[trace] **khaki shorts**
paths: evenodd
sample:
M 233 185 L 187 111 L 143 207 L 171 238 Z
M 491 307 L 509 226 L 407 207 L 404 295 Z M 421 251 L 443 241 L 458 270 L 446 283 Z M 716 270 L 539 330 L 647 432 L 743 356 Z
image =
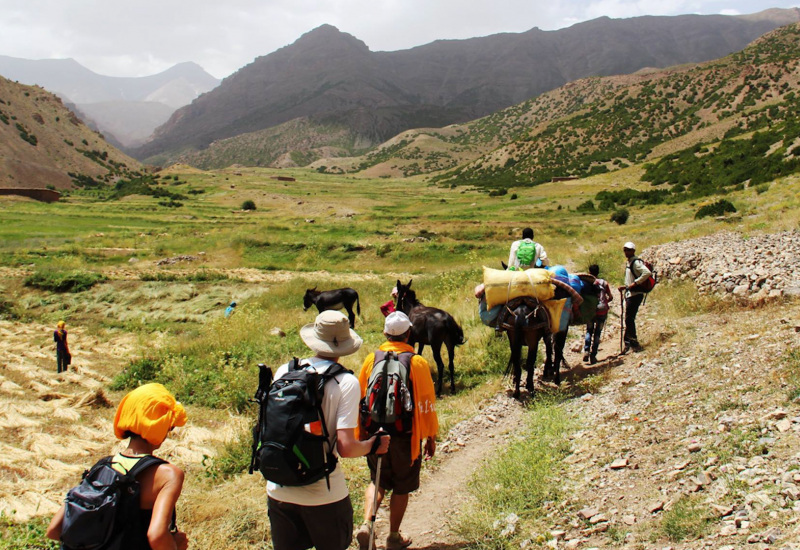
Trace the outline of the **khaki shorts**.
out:
M 378 456 L 382 458 L 380 482 L 379 486 L 385 490 L 390 490 L 399 495 L 411 493 L 419 488 L 421 463 L 421 457 L 417 458 L 412 465 L 411 460 L 411 435 L 392 436 L 388 452 L 383 455 L 369 455 L 367 459 L 372 482 L 375 482 Z

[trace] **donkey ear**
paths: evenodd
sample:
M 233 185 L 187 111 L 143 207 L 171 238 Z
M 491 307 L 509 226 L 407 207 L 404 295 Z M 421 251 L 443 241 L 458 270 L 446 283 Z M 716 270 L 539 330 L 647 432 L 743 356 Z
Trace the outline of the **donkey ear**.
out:
M 396 287 L 398 290 L 399 291 L 403 286 L 400 280 L 398 278 Z
M 317 285 L 315 285 L 315 287 L 311 290 L 316 291 L 317 289 Z
M 408 289 L 409 287 L 410 289 L 413 279 L 410 279 L 408 284 L 406 285 Z

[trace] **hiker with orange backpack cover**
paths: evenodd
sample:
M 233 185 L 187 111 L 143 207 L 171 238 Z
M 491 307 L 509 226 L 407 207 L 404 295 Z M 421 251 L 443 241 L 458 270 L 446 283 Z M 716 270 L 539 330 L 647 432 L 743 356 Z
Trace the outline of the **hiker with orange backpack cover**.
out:
M 387 490 L 393 491 L 390 502 L 390 533 L 386 540 L 386 550 L 400 550 L 411 545 L 411 539 L 400 534 L 400 526 L 408 504 L 410 493 L 418 489 L 423 447 L 426 459 L 434 456 L 438 431 L 438 419 L 435 408 L 436 394 L 428 362 L 407 343 L 411 333 L 412 322 L 404 312 L 394 311 L 385 318 L 384 331 L 387 341 L 380 346 L 378 352 L 372 353 L 366 357 L 359 374 L 362 402 L 362 414 L 358 432 L 362 439 L 370 434 L 365 422 L 364 403 L 374 367 L 390 353 L 395 354 L 406 366 L 408 377 L 408 389 L 413 404 L 409 429 L 405 424 L 392 435 L 388 453 L 382 457 L 380 478 L 377 473 L 379 458 L 372 456 L 367 457 L 371 475 L 371 485 L 366 489 L 364 503 L 365 521 L 356 533 L 360 549 L 365 550 L 369 549 L 372 532 L 370 525 L 373 510 L 377 510 Z

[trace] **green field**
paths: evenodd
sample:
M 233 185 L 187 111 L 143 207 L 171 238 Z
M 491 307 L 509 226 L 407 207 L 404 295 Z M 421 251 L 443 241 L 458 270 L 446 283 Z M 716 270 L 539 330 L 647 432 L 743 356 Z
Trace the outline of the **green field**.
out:
M 481 266 L 498 267 L 524 226 L 532 226 L 552 261 L 578 273 L 594 262 L 613 284 L 622 281 L 621 243 L 632 239 L 641 248 L 730 229 L 749 234 L 799 228 L 800 178 L 794 176 L 774 181 L 765 189 L 746 188 L 726 194 L 738 212 L 725 218 L 694 219 L 696 211 L 707 202 L 629 207 L 630 217 L 625 226 L 611 222 L 608 211 L 582 212 L 576 208 L 603 190 L 649 187 L 640 181 L 641 168 L 634 167 L 581 180 L 510 190 L 508 195 L 493 197 L 477 190 L 434 186 L 422 180 L 360 179 L 296 170 L 243 169 L 179 175 L 187 183 L 173 187 L 199 189 L 177 207 L 161 206 L 157 197 L 132 195 L 119 200 L 102 200 L 78 191 L 51 205 L 23 199 L 0 198 L 1 318 L 22 324 L 54 324 L 59 318 L 109 341 L 131 333 L 138 339 L 133 354 L 114 358 L 105 368 L 112 397 L 147 379 L 163 382 L 186 402 L 201 425 L 224 422 L 228 415 L 251 414 L 247 404 L 256 384 L 255 363 L 281 364 L 293 355 L 305 355 L 298 328 L 313 320 L 315 311 L 302 312 L 302 295 L 306 288 L 356 287 L 361 297 L 361 314 L 355 324 L 366 343 L 345 365 L 356 370 L 366 355 L 382 341 L 382 316 L 377 307 L 387 300 L 397 279 L 413 281 L 421 302 L 451 311 L 463 327 L 468 341 L 456 354 L 457 396 L 444 398 L 439 408 L 444 429 L 473 413 L 477 401 L 497 391 L 507 360 L 508 346 L 480 323 L 471 289 L 481 280 Z M 213 499 L 235 498 L 241 488 L 260 507 L 258 484 L 252 478 L 233 476 L 247 457 L 247 436 L 220 449 L 213 465 L 190 465 L 194 481 L 187 491 L 195 497 L 188 524 L 204 521 L 204 534 L 197 544 L 213 547 L 220 539 L 262 548 L 265 513 L 251 510 L 236 518 L 211 512 Z M 47 287 L 66 280 L 83 283 L 79 292 L 57 292 Z M 232 299 L 239 303 L 235 316 L 225 320 L 221 313 Z M 363 464 L 348 466 L 352 478 L 364 480 Z M 159 260 L 191 255 L 194 259 L 159 265 Z M 240 210 L 246 199 L 257 204 L 254 211 Z M 295 183 L 271 179 L 277 175 L 296 177 Z M 286 333 L 285 339 L 269 333 L 275 326 Z

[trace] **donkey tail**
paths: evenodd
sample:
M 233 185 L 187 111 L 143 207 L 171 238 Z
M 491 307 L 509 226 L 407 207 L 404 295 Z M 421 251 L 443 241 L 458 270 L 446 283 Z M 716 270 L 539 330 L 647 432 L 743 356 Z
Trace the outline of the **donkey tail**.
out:
M 358 295 L 356 292 L 356 298 L 357 312 L 359 316 L 361 315 L 360 304 L 360 300 Z
M 465 344 L 467 340 L 464 336 L 462 328 L 458 324 L 455 320 L 451 318 L 451 328 L 452 332 L 455 336 L 455 345 L 459 346 Z

